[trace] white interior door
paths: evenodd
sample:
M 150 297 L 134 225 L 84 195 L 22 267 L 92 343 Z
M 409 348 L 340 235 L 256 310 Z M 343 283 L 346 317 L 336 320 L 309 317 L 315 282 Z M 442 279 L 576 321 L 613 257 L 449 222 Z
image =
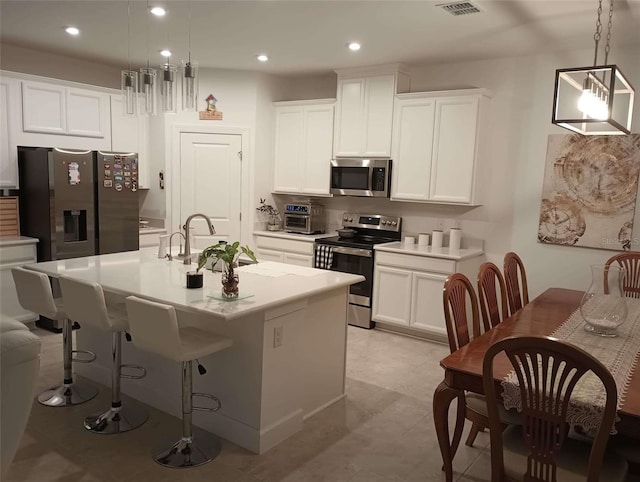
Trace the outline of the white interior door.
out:
M 180 219 L 183 224 L 191 214 L 200 213 L 207 215 L 211 219 L 217 234 L 210 236 L 205 220 L 199 217 L 193 219 L 190 225 L 194 242 L 193 247 L 201 249 L 222 240 L 234 242 L 240 238 L 241 186 L 241 159 L 242 141 L 241 135 L 202 133 L 188 133 L 182 132 L 180 137 Z

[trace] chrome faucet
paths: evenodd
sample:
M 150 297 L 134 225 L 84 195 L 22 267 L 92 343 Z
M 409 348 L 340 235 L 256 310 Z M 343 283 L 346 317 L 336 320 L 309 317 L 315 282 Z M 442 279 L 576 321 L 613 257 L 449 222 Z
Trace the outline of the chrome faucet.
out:
M 189 235 L 190 221 L 195 217 L 202 217 L 207 223 L 211 235 L 215 235 L 215 229 L 209 217 L 203 214 L 193 214 L 188 217 L 183 228 L 185 232 L 184 234 L 185 238 L 184 261 L 185 265 L 191 264 L 190 242 Z
M 184 234 L 179 231 L 175 231 L 177 232 L 172 233 L 169 238 L 169 251 L 167 255 L 164 256 L 167 258 L 171 261 L 173 259 L 172 252 L 172 239 L 175 234 L 177 234 L 183 237 L 184 239 Z M 181 252 L 179 252 L 178 256 L 182 256 L 184 254 Z M 182 249 L 182 245 L 180 242 L 180 250 Z

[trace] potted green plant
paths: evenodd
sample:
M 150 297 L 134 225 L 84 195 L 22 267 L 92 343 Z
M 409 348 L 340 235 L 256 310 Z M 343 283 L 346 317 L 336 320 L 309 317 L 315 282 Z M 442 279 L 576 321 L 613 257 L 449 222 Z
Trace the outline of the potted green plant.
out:
M 260 197 L 260 204 L 258 208 L 256 208 L 262 220 L 266 220 L 266 229 L 270 231 L 280 231 L 280 216 L 279 211 L 270 204 L 266 204 L 266 200 Z
M 222 297 L 230 299 L 237 298 L 239 292 L 238 287 L 239 279 L 238 274 L 234 271 L 237 264 L 237 260 L 240 254 L 245 254 L 254 262 L 258 262 L 252 250 L 247 246 L 240 246 L 240 242 L 228 243 L 223 241 L 204 249 L 199 255 L 197 273 L 204 267 L 209 259 L 214 259 L 211 269 L 213 270 L 220 260 L 223 262 L 222 276 Z

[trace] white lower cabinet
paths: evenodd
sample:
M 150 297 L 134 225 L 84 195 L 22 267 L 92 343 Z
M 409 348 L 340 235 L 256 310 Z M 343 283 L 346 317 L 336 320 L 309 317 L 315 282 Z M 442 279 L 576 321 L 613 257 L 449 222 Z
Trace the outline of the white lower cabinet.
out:
M 447 337 L 442 300 L 442 293 L 445 280 L 451 273 L 462 272 L 474 283 L 477 276 L 477 270 L 483 259 L 481 255 L 462 260 L 435 258 L 425 256 L 383 252 L 376 250 L 376 258 L 374 272 L 373 301 L 372 320 L 386 325 L 402 327 L 422 335 L 443 341 Z
M 11 318 L 25 323 L 32 322 L 38 319 L 37 315 L 29 311 L 24 310 L 19 303 L 15 286 L 11 272 L 12 268 L 22 266 L 37 262 L 37 254 L 36 250 L 37 240 L 34 239 L 27 242 L 20 241 L 18 245 L 9 240 L 0 240 L 0 316 L 3 318 Z
M 314 261 L 313 257 L 314 253 L 314 243 L 312 239 L 308 241 L 302 241 L 266 236 L 256 235 L 256 248 L 254 252 L 259 262 L 269 261 L 280 262 L 295 265 L 309 267 L 313 267 Z
M 261 249 L 257 248 L 255 252 L 256 257 L 259 262 L 271 261 L 276 262 L 284 262 L 284 252 L 268 249 Z

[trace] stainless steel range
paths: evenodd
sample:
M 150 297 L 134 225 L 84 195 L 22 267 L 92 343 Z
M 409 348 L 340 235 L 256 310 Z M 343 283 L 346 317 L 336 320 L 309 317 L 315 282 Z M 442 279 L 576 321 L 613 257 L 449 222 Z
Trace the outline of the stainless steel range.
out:
M 373 328 L 374 323 L 371 319 L 371 314 L 374 267 L 374 245 L 382 243 L 397 241 L 401 240 L 401 217 L 388 216 L 371 214 L 344 213 L 342 220 L 343 229 L 353 230 L 353 232 L 343 232 L 350 237 L 340 236 L 318 239 L 315 243 L 316 254 L 315 259 L 315 267 L 362 275 L 366 281 L 351 285 L 349 296 L 348 324 L 366 328 Z

